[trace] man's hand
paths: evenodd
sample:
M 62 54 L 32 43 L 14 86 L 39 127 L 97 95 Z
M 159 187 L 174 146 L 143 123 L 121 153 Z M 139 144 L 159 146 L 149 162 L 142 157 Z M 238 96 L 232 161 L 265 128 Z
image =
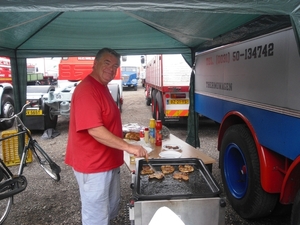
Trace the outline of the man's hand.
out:
M 123 139 L 116 136 L 110 132 L 103 126 L 99 127 L 88 129 L 88 133 L 99 142 L 107 146 L 125 151 L 136 156 L 137 157 L 143 157 L 148 158 L 147 150 L 140 145 L 138 145 L 130 144 L 123 140 Z
M 127 152 L 131 154 L 134 154 L 134 156 L 139 157 L 143 157 L 148 158 L 148 155 L 147 150 L 140 145 L 138 145 L 130 144 L 129 148 L 128 148 Z

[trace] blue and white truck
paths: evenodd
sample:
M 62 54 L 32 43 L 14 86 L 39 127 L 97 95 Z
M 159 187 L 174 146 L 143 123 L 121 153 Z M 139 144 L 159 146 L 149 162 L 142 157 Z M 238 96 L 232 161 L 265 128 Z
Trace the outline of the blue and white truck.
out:
M 121 62 L 121 72 L 122 84 L 123 88 L 129 88 L 134 90 L 137 91 L 141 68 L 141 56 L 133 55 L 131 56 L 123 56 Z
M 234 209 L 244 218 L 252 219 L 266 216 L 272 213 L 279 214 L 289 213 L 292 206 L 292 224 L 300 224 L 300 103 L 299 99 L 300 93 L 300 59 L 294 32 L 291 27 L 242 42 L 229 45 L 196 54 L 195 73 L 195 108 L 196 112 L 212 119 L 220 124 L 218 139 L 219 163 L 224 189 L 228 199 Z

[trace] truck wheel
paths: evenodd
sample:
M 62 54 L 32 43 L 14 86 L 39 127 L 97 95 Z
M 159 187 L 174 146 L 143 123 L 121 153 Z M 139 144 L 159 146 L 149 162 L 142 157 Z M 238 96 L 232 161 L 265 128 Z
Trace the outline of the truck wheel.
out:
M 7 94 L 4 94 L 2 98 L 1 107 L 1 117 L 4 118 L 8 118 L 14 115 L 14 102 L 11 96 Z M 0 122 L 0 128 L 1 130 L 5 130 L 10 128 L 12 127 L 14 123 L 14 119 L 11 120 L 2 122 L 1 124 Z
M 161 92 L 157 92 L 156 97 L 156 101 L 154 109 L 155 117 L 153 117 L 157 120 L 161 120 L 163 125 L 164 123 L 164 115 L 165 117 L 164 111 L 162 97 Z
M 300 223 L 300 213 L 299 215 L 300 209 L 300 190 L 298 190 L 297 195 L 296 195 L 292 209 L 291 220 L 291 225 L 299 225 Z
M 153 89 L 151 91 L 151 106 L 152 118 L 156 119 L 155 118 L 155 111 L 156 97 L 157 90 Z
M 222 179 L 224 185 L 224 189 L 227 195 L 229 201 L 237 213 L 242 217 L 246 219 L 253 219 L 267 216 L 272 212 L 277 202 L 277 196 L 274 194 L 269 194 L 262 189 L 260 181 L 260 167 L 259 160 L 254 140 L 248 128 L 242 124 L 234 125 L 228 128 L 225 133 L 222 141 L 220 153 L 220 164 Z
M 134 91 L 137 91 L 138 87 L 139 86 L 135 86 L 133 87 Z
M 44 120 L 45 124 L 45 130 L 50 129 L 48 128 L 52 128 L 55 129 L 57 124 L 58 116 L 56 115 L 51 114 L 50 112 L 51 108 L 48 105 L 44 104 L 44 110 L 45 116 Z
M 117 100 L 117 105 L 120 112 L 121 114 L 122 112 L 122 105 L 120 99 L 120 94 L 118 91 Z
M 149 106 L 151 105 L 151 98 L 146 98 L 146 105 Z

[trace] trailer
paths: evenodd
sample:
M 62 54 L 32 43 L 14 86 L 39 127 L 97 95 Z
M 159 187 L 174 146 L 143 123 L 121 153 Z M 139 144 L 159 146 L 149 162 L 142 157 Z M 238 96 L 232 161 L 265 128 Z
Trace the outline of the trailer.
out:
M 28 60 L 27 65 L 27 85 L 52 85 L 56 83 L 57 76 L 56 76 L 53 74 L 49 74 L 49 72 L 44 69 L 45 70 L 42 70 L 38 67 L 43 67 L 37 63 L 33 63 L 36 61 L 37 62 L 43 60 L 44 64 L 47 64 L 45 58 L 35 58 L 33 59 Z M 52 60 L 47 60 L 47 62 L 50 62 Z M 43 66 L 46 67 L 45 65 Z
M 53 114 L 51 109 L 46 103 L 43 99 L 43 96 L 50 92 L 55 90 L 55 86 L 47 85 L 28 85 L 27 88 L 27 92 L 26 99 L 32 103 L 26 109 L 26 117 L 24 122 L 27 128 L 31 130 L 46 130 L 50 128 L 56 128 L 57 123 L 58 119 L 58 116 Z
M 54 89 L 54 87 L 50 85 L 54 79 L 53 75 L 45 76 L 45 73 L 39 72 L 38 66 L 32 63 L 27 62 L 27 94 L 26 99 L 32 102 L 31 106 L 26 109 L 26 118 L 24 122 L 27 127 L 32 130 L 43 130 L 49 128 L 55 128 L 57 121 L 57 117 L 53 116 L 49 113 L 50 109 L 44 103 L 41 98 L 41 97 L 49 91 Z M 0 57 L 0 91 L 1 105 L 0 118 L 6 118 L 11 117 L 14 113 L 14 101 L 11 71 L 10 58 L 6 57 Z M 15 122 L 12 120 L 0 123 L 0 129 L 5 130 L 11 128 Z
M 146 56 L 146 80 L 145 85 L 146 101 L 146 105 L 151 106 L 152 112 L 152 117 L 157 120 L 161 120 L 162 123 L 173 122 L 179 122 L 186 121 L 189 113 L 189 86 L 191 69 L 182 56 L 177 54 L 178 55 L 162 55 Z
M 300 198 L 300 112 L 299 90 L 300 78 L 300 58 L 293 28 L 288 28 L 242 42 L 229 45 L 196 54 L 195 73 L 195 108 L 196 112 L 212 119 L 220 124 L 218 139 L 219 162 L 223 184 L 228 200 L 241 217 L 249 219 L 264 217 L 271 214 L 282 214 L 289 213 L 293 203 L 292 224 L 300 224 Z

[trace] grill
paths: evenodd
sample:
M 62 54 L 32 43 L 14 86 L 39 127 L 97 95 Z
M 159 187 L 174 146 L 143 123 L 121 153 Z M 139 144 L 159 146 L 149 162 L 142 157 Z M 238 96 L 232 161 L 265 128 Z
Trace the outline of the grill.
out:
M 147 175 L 141 175 L 142 167 L 148 163 L 142 159 L 136 162 L 136 167 L 135 174 L 133 174 L 133 183 L 132 187 L 133 191 L 133 201 L 135 202 L 130 205 L 131 215 L 130 219 L 136 225 L 148 224 L 158 208 L 164 206 L 168 207 L 181 217 L 181 218 L 186 225 L 191 224 L 201 224 L 205 225 L 216 224 L 220 225 L 225 223 L 225 199 L 218 197 L 221 192 L 218 184 L 211 175 L 203 162 L 196 158 L 178 158 L 174 159 L 150 159 L 149 161 L 156 171 L 161 171 L 161 165 L 171 165 L 175 167 L 175 171 L 178 171 L 178 166 L 188 164 L 194 166 L 194 171 L 189 174 L 189 181 L 181 181 L 174 179 L 172 174 L 165 175 L 165 177 L 161 180 L 153 179 L 149 179 Z
M 183 158 L 178 159 L 154 159 L 149 161 L 154 168 L 159 172 L 162 165 L 171 165 L 175 167 L 175 171 L 178 170 L 178 166 L 188 164 L 194 166 L 194 171 L 189 174 L 189 181 L 181 181 L 174 179 L 172 174 L 164 175 L 166 176 L 162 180 L 152 179 L 149 180 L 147 175 L 140 175 L 143 165 L 147 165 L 147 162 L 144 160 L 139 160 L 136 167 L 136 171 L 138 171 L 135 181 L 134 188 L 134 198 L 138 200 L 150 200 L 171 199 L 190 198 L 194 198 L 215 197 L 220 193 L 220 189 L 217 184 L 213 178 L 209 173 L 204 164 L 201 160 L 193 158 Z

